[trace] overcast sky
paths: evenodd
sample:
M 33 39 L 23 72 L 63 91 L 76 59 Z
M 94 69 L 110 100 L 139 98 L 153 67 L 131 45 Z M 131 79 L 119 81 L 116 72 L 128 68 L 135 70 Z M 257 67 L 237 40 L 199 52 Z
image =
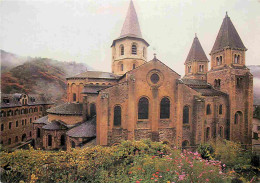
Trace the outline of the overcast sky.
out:
M 0 49 L 24 56 L 41 57 L 53 58 L 62 61 L 70 61 L 83 62 L 97 70 L 106 71 L 111 71 L 111 47 L 112 42 L 115 38 L 119 37 L 129 4 L 129 0 L 29 0 L 2 0 L 0 3 Z M 260 65 L 260 0 L 254 0 L 156 0 L 133 0 L 137 12 L 143 37 L 150 45 L 148 52 L 148 60 L 152 59 L 154 51 L 157 55 L 157 58 L 183 76 L 184 70 L 184 63 L 196 32 L 204 50 L 210 60 L 209 55 L 226 12 L 227 11 L 244 44 L 248 49 L 246 56 L 246 65 Z

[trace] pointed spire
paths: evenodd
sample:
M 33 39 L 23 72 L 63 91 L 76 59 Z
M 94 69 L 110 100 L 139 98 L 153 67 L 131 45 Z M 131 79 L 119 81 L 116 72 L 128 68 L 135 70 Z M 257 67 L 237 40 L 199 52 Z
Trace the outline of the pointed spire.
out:
M 130 36 L 139 37 L 137 38 L 142 38 L 142 36 L 139 24 L 138 19 L 134 6 L 133 1 L 131 0 L 130 3 L 127 14 L 123 27 L 121 31 L 120 37 Z
M 190 61 L 195 61 L 193 60 L 200 61 L 208 61 L 208 60 L 204 51 L 200 43 L 196 33 L 195 32 L 195 37 L 192 44 L 191 48 L 185 62 L 186 63 Z
M 225 48 L 235 48 L 240 49 L 247 50 L 242 41 L 231 20 L 226 11 L 226 14 L 221 26 L 221 27 L 218 33 L 216 40 L 212 49 L 211 54 L 215 52 L 219 51 Z

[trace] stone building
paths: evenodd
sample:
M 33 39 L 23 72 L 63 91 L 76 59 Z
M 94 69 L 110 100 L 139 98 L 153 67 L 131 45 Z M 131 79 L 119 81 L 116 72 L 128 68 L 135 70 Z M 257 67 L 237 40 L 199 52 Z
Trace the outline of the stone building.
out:
M 111 46 L 112 54 L 112 73 L 96 71 L 88 71 L 67 79 L 67 103 L 48 110 L 48 117 L 39 120 L 34 123 L 35 132 L 39 132 L 36 141 L 40 147 L 47 149 L 83 147 L 89 143 L 101 145 L 112 145 L 123 140 L 137 140 L 148 138 L 154 141 L 165 141 L 180 146 L 194 146 L 218 137 L 251 145 L 253 97 L 252 93 L 253 85 L 252 75 L 245 65 L 245 53 L 246 49 L 228 15 L 225 16 L 210 55 L 211 69 L 208 65 L 209 61 L 196 35 L 194 39 L 189 53 L 184 63 L 185 67 L 185 74 L 183 78 L 177 73 L 154 56 L 151 61 L 147 61 L 147 48 L 149 44 L 142 36 L 136 12 L 132 0 L 129 7 L 120 36 L 113 41 Z
M 0 114 L 1 116 L 1 143 L 5 148 L 10 149 L 19 145 L 27 141 L 32 139 L 33 133 L 33 122 L 42 117 L 43 116 L 47 115 L 46 110 L 50 108 L 53 105 L 44 97 L 39 95 L 29 94 L 20 94 L 1 94 L 1 110 Z

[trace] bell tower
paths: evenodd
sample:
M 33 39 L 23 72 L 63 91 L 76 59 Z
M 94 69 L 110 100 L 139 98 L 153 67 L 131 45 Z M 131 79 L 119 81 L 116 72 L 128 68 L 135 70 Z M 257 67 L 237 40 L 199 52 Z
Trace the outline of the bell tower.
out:
M 246 60 L 245 57 L 245 53 L 247 50 L 243 43 L 230 18 L 226 12 L 226 14 L 219 31 L 215 42 L 210 54 L 211 56 L 211 68 L 207 75 L 207 80 L 215 89 L 219 90 L 228 94 L 229 98 L 229 106 L 225 106 L 226 111 L 229 116 L 224 130 L 225 134 L 225 138 L 234 141 L 240 142 L 243 144 L 251 144 L 252 125 L 253 109 L 253 77 L 249 69 L 245 65 Z
M 130 2 L 130 3 L 124 24 L 123 25 L 121 32 L 120 37 L 114 40 L 111 46 L 112 50 L 112 73 L 116 74 L 117 75 L 122 75 L 131 70 L 145 63 L 147 59 L 147 48 L 149 45 L 142 37 L 141 30 L 139 24 L 137 15 L 132 0 Z
M 185 66 L 185 74 L 184 78 L 187 79 L 191 79 L 206 80 L 206 74 L 208 70 L 208 62 L 209 62 L 203 49 L 197 36 L 197 34 L 195 34 L 195 37 L 192 44 L 191 48 L 184 64 Z

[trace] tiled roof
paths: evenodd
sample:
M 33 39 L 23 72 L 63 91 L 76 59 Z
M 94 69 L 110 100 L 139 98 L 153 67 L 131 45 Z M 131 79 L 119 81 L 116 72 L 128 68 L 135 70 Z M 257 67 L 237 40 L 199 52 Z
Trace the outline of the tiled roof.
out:
M 22 106 L 22 102 L 21 104 L 20 99 L 24 96 L 22 95 L 27 95 L 25 94 L 16 93 L 14 94 L 1 94 L 1 108 L 17 107 L 21 107 Z M 28 106 L 41 105 L 53 104 L 52 102 L 43 95 L 32 94 L 28 94 L 28 100 L 26 105 Z M 8 103 L 4 101 L 6 101 L 7 98 L 9 101 Z
M 68 128 L 65 123 L 64 123 L 61 121 L 51 121 L 53 122 L 46 124 L 48 125 L 43 126 L 42 128 L 46 130 L 64 130 L 68 129 Z
M 185 84 L 189 86 L 209 86 L 209 84 L 204 80 L 189 79 L 183 79 L 179 80 L 181 81 Z
M 192 61 L 207 61 L 208 63 L 208 60 L 204 51 L 197 36 L 196 35 L 194 39 L 188 55 L 186 59 L 185 63 Z
M 212 88 L 193 88 L 194 90 L 200 93 L 204 96 L 216 96 L 227 95 L 227 94 L 220 91 L 216 90 Z
M 141 30 L 139 24 L 138 18 L 134 7 L 133 1 L 131 0 L 130 3 L 127 14 L 124 24 L 121 31 L 120 38 L 122 37 L 131 36 L 139 38 L 142 38 Z
M 71 137 L 95 137 L 96 135 L 96 118 L 94 118 L 81 124 L 75 127 L 74 127 L 67 132 L 66 134 Z
M 216 40 L 212 49 L 211 52 L 212 53 L 219 51 L 225 48 L 235 48 L 239 49 L 246 50 L 246 48 L 243 43 L 232 22 L 230 18 L 227 14 L 226 15 L 223 21 L 220 29 L 217 36 Z
M 98 94 L 98 91 L 104 89 L 108 87 L 111 87 L 109 86 L 95 85 L 87 85 L 85 86 L 84 87 L 84 88 L 82 92 L 82 93 L 87 94 Z
M 48 109 L 47 112 L 51 114 L 55 114 L 68 115 L 82 115 L 83 105 L 78 103 L 64 103 L 66 104 L 62 104 L 58 106 Z
M 95 71 L 86 71 L 86 72 L 79 74 L 78 75 L 67 78 L 67 79 L 80 78 L 92 78 L 107 79 L 117 79 L 118 77 L 118 76 L 112 73 L 107 72 Z
M 45 117 L 42 117 L 33 122 L 35 124 L 48 124 L 48 116 L 43 116 Z

